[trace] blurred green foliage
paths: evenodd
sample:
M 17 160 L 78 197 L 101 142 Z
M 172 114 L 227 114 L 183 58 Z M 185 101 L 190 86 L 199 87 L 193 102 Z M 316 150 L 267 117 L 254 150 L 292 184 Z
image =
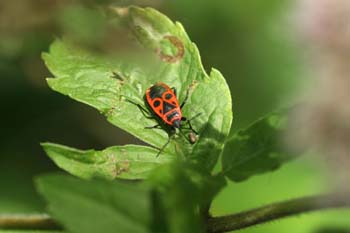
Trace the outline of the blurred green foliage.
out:
M 42 176 L 37 180 L 38 190 L 50 203 L 48 208 L 54 217 L 63 223 L 65 228 L 70 232 L 75 233 L 85 232 L 88 233 L 94 233 L 98 232 L 102 229 L 107 233 L 115 233 L 117 228 L 119 232 L 124 232 L 147 233 L 152 221 L 152 215 L 151 202 L 149 199 L 150 193 L 150 189 L 144 185 L 131 184 L 119 182 L 111 182 L 103 180 L 88 181 L 69 176 L 59 175 Z M 130 208 L 131 203 L 138 207 L 136 208 Z M 81 209 L 84 209 L 84 213 L 82 213 Z
M 101 50 L 111 52 L 118 48 L 124 48 L 126 36 L 121 33 L 112 32 L 110 37 L 108 28 L 103 27 L 103 20 L 91 20 L 90 16 L 94 16 L 94 0 L 84 4 L 71 5 L 69 1 L 41 4 L 41 1 L 17 1 L 2 1 L 0 32 L 0 75 L 1 127 L 2 131 L 0 145 L 0 213 L 28 213 L 44 211 L 44 206 L 35 192 L 32 181 L 34 176 L 57 169 L 45 155 L 40 147 L 40 142 L 49 140 L 83 149 L 92 148 L 101 149 L 112 145 L 139 142 L 131 136 L 109 125 L 104 118 L 88 107 L 70 100 L 49 90 L 43 77 L 50 76 L 40 58 L 41 51 L 47 51 L 49 45 L 55 36 L 65 34 Z M 205 68 L 216 67 L 222 72 L 230 86 L 233 102 L 234 120 L 232 133 L 246 126 L 267 112 L 291 101 L 290 97 L 297 89 L 301 78 L 302 60 L 302 51 L 295 42 L 294 33 L 288 20 L 293 0 L 243 1 L 190 1 L 186 0 L 166 1 L 130 1 L 129 2 L 137 5 L 152 6 L 185 25 L 188 33 L 199 48 Z M 276 172 L 265 176 L 256 176 L 244 183 L 235 184 L 231 183 L 216 199 L 212 208 L 214 215 L 230 213 L 285 199 L 327 190 L 328 185 L 326 169 L 313 159 L 303 158 L 285 166 Z M 349 211 L 337 211 L 310 214 L 241 231 L 246 233 L 275 232 L 324 232 L 328 229 L 350 228 Z M 129 5 L 128 1 L 95 1 L 99 4 Z M 73 17 L 76 13 L 81 14 L 78 21 Z M 93 28 L 83 28 L 90 24 Z
M 230 180 L 238 182 L 243 181 L 254 175 L 270 172 L 276 170 L 284 163 L 303 153 L 304 152 L 294 153 L 294 157 L 291 152 L 286 149 L 282 139 L 283 135 L 287 134 L 289 118 L 287 110 L 279 110 L 271 113 L 255 122 L 247 128 L 239 131 L 227 140 L 223 154 L 221 163 L 225 174 Z

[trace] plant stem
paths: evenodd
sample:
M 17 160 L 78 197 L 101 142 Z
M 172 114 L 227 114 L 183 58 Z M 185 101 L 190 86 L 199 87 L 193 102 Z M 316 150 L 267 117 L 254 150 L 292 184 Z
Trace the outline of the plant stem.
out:
M 339 208 L 350 207 L 350 193 L 345 193 L 341 194 L 337 193 L 338 194 L 331 194 L 298 198 L 282 202 L 272 204 L 258 208 L 235 214 L 224 216 L 208 218 L 207 233 L 219 233 L 237 230 L 240 229 L 245 228 L 274 220 L 307 212 L 333 208 Z
M 0 215 L 0 229 L 47 229 L 60 230 L 63 228 L 55 222 L 51 217 L 45 214 L 25 215 L 11 215 L 5 214 L 7 215 Z
M 337 193 L 338 194 L 331 194 L 298 198 L 287 201 L 272 204 L 258 208 L 230 215 L 217 217 L 209 217 L 207 224 L 207 233 L 219 233 L 237 230 L 264 223 L 286 217 L 317 210 L 336 208 L 343 208 L 350 207 L 350 193 L 345 193 L 341 194 Z M 45 214 L 38 215 L 0 215 L 0 229 L 39 229 L 62 230 L 62 227 L 49 216 Z

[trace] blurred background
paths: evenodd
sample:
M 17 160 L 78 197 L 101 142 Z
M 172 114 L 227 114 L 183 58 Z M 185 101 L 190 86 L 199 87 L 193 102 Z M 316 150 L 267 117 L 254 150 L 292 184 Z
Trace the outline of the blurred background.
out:
M 214 67 L 221 71 L 228 83 L 232 93 L 234 117 L 232 133 L 248 125 L 265 114 L 279 107 L 294 104 L 296 97 L 305 87 L 308 65 L 315 61 L 307 54 L 310 47 L 303 39 L 303 28 L 298 27 L 305 21 L 298 13 L 306 8 L 299 8 L 295 0 L 242 0 L 202 1 L 174 0 L 134 0 L 91 0 L 87 1 L 69 0 L 1 0 L 0 5 L 0 91 L 1 112 L 0 119 L 1 128 L 0 153 L 0 213 L 40 213 L 45 211 L 44 204 L 34 191 L 33 178 L 39 174 L 58 170 L 41 149 L 39 142 L 50 141 L 82 149 L 102 149 L 108 146 L 137 142 L 134 138 L 112 126 L 95 110 L 52 91 L 47 86 L 45 77 L 51 77 L 41 58 L 41 53 L 48 50 L 49 44 L 56 38 L 64 35 L 100 51 L 116 52 L 120 49 L 127 50 L 127 39 L 118 28 L 118 22 L 114 22 L 113 30 L 103 16 L 103 8 L 111 4 L 117 6 L 137 5 L 154 7 L 169 16 L 172 20 L 181 22 L 192 40 L 196 43 L 201 53 L 203 63 L 206 70 Z M 330 176 L 326 160 L 303 157 L 285 165 L 279 170 L 273 173 L 254 177 L 243 183 L 229 183 L 228 187 L 222 191 L 213 204 L 212 211 L 215 215 L 227 214 L 290 198 L 319 193 L 330 189 Z M 307 214 L 241 231 L 248 233 L 276 232 L 323 233 L 350 232 L 350 211 L 337 210 Z

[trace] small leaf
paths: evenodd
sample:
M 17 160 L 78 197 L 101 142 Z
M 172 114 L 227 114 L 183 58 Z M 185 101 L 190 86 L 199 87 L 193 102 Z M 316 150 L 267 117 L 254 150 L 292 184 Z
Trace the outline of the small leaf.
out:
M 78 177 L 85 178 L 100 177 L 108 179 L 122 178 L 127 179 L 139 179 L 146 178 L 151 170 L 161 164 L 170 162 L 172 157 L 166 156 L 156 157 L 158 150 L 149 147 L 132 145 L 110 147 L 101 151 L 89 150 L 80 150 L 52 143 L 42 143 L 43 148 L 50 158 L 61 168 Z
M 51 214 L 57 220 L 71 233 L 94 233 L 98 232 L 109 233 L 122 233 L 126 232 L 141 233 L 151 232 L 150 229 L 152 218 L 151 211 L 150 194 L 149 189 L 143 186 L 118 182 L 101 180 L 86 181 L 75 178 L 61 175 L 49 175 L 40 177 L 36 180 L 38 190 L 45 198 L 48 202 L 48 207 Z
M 245 130 L 241 130 L 231 137 L 226 143 L 222 160 L 222 164 L 225 175 L 232 180 L 237 182 L 245 180 L 251 176 L 268 172 L 278 169 L 281 165 L 295 157 L 281 143 L 281 138 L 285 133 L 288 122 L 288 118 L 285 111 L 272 113 L 254 123 Z
M 193 126 L 199 133 L 196 145 L 191 145 L 183 135 L 178 135 L 165 149 L 163 156 L 171 155 L 179 157 L 185 157 L 194 163 L 199 164 L 209 170 L 213 168 L 222 149 L 231 126 L 232 117 L 230 92 L 225 80 L 217 70 L 213 69 L 209 76 L 203 69 L 197 47 L 191 41 L 180 23 L 174 23 L 164 15 L 153 9 L 149 8 L 144 9 L 135 7 L 130 7 L 123 11 L 129 26 L 139 42 L 151 52 L 145 60 L 153 65 L 147 67 L 137 62 L 128 61 L 121 56 L 118 61 L 114 59 L 100 58 L 68 43 L 58 40 L 51 45 L 49 53 L 44 53 L 43 58 L 47 66 L 55 77 L 47 79 L 49 86 L 53 89 L 74 99 L 87 104 L 99 110 L 112 124 L 121 128 L 149 144 L 161 149 L 168 139 L 167 133 L 163 130 L 145 130 L 145 127 L 155 125 L 156 120 L 146 119 L 136 106 L 126 101 L 128 99 L 141 105 L 145 106 L 144 97 L 145 91 L 153 84 L 160 81 L 177 88 L 178 98 L 181 104 L 185 97 L 187 90 L 190 90 L 190 95 L 187 103 L 182 110 L 185 117 L 190 118 L 200 113 L 202 114 L 192 121 Z M 120 12 L 120 8 L 116 8 L 114 12 Z

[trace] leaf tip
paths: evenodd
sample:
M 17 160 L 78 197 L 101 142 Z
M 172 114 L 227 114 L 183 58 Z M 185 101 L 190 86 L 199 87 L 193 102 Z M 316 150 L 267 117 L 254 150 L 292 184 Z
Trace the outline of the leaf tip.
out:
M 222 73 L 217 69 L 212 67 L 210 73 L 211 78 L 213 76 L 217 76 L 218 75 L 222 76 Z
M 47 148 L 52 146 L 56 144 L 49 142 L 40 142 L 40 146 L 44 148 Z
M 47 59 L 50 55 L 48 52 L 42 52 L 41 55 L 42 60 L 46 61 Z
M 55 83 L 58 78 L 50 77 L 49 77 L 45 78 L 45 79 L 48 85 L 52 90 L 56 90 Z
M 47 142 L 40 142 L 40 145 L 45 152 L 47 152 L 48 148 L 49 148 L 51 143 Z

